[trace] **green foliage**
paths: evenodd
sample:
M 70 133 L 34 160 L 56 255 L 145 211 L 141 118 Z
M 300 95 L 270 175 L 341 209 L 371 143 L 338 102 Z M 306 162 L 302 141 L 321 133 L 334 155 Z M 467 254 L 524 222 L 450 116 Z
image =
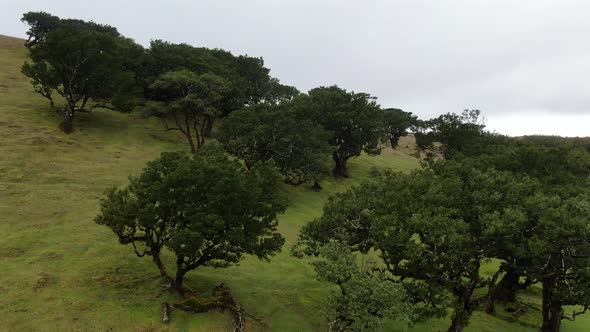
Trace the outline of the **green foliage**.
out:
M 418 121 L 417 117 L 410 112 L 404 112 L 403 110 L 394 108 L 383 109 L 385 119 L 387 123 L 387 129 L 389 136 L 391 147 L 395 149 L 398 146 L 400 138 L 408 134 L 408 129 L 412 128 L 416 126 Z
M 491 145 L 472 162 L 478 164 L 478 167 L 491 167 L 537 178 L 542 181 L 547 190 L 559 191 L 584 182 L 590 175 L 590 154 L 583 149 L 565 145 L 561 146 L 550 147 L 513 139 L 505 144 Z
M 149 163 L 140 176 L 132 178 L 129 187 L 121 189 L 111 188 L 101 202 L 101 211 L 95 220 L 99 224 L 108 226 L 118 237 L 122 244 L 132 243 L 138 256 L 151 255 L 162 275 L 168 275 L 159 258 L 163 246 L 175 253 L 177 271 L 175 280 L 177 289 L 182 290 L 184 273 L 202 266 L 222 268 L 239 262 L 244 254 L 250 254 L 265 259 L 279 251 L 285 240 L 277 231 L 277 215 L 285 210 L 285 202 L 278 193 L 277 181 L 279 176 L 271 167 L 262 166 L 249 172 L 237 161 L 226 156 L 220 147 L 211 144 L 192 157 L 179 153 L 163 153 L 161 157 Z
M 566 146 L 548 147 L 520 141 L 508 141 L 508 143 L 477 149 L 478 158 L 468 158 L 461 154 L 454 157 L 456 161 L 431 161 L 409 176 L 401 174 L 388 174 L 349 192 L 336 195 L 324 208 L 324 215 L 302 229 L 296 253 L 317 254 L 324 243 L 337 240 L 360 252 L 377 249 L 392 278 L 403 278 L 410 298 L 428 303 L 433 296 L 436 303 L 444 303 L 443 296 L 450 293 L 455 299 L 452 330 L 460 330 L 465 326 L 474 308 L 483 301 L 492 301 L 495 294 L 495 278 L 488 280 L 481 277 L 480 269 L 486 258 L 498 258 L 501 264 L 496 276 L 507 270 L 527 278 L 527 284 L 543 282 L 543 330 L 552 331 L 558 330 L 562 317 L 571 319 L 584 312 L 588 304 L 586 275 L 590 265 L 589 209 L 590 201 L 587 190 L 590 177 L 590 156 L 583 150 Z M 485 296 L 475 297 L 475 289 L 488 285 L 491 291 Z M 583 308 L 566 316 L 564 305 L 579 305 Z
M 120 36 L 116 28 L 106 25 L 98 24 L 91 21 L 89 22 L 77 19 L 61 19 L 58 17 L 45 12 L 28 12 L 23 14 L 21 21 L 29 26 L 29 30 L 27 32 L 28 38 L 24 45 L 29 49 L 40 43 L 44 42 L 50 32 L 63 28 L 69 28 L 75 30 L 92 30 L 98 32 L 107 33 L 116 37 Z
M 146 69 L 151 79 L 148 82 L 155 80 L 160 75 L 170 71 L 175 71 L 185 69 L 199 74 L 203 74 L 209 72 L 222 76 L 228 76 L 233 74 L 227 64 L 233 57 L 230 53 L 222 50 L 213 50 L 205 48 L 196 47 L 186 44 L 175 44 L 159 40 L 152 40 L 147 51 L 149 56 L 146 65 Z
M 153 101 L 161 101 L 166 98 L 162 93 L 161 89 L 154 89 L 154 85 L 171 73 L 190 73 L 199 77 L 217 78 L 217 95 L 214 101 L 209 98 L 203 98 L 204 104 L 208 104 L 207 110 L 203 116 L 193 116 L 185 122 L 181 118 L 180 123 L 171 126 L 165 121 L 165 127 L 170 130 L 181 130 L 191 145 L 191 150 L 194 151 L 204 144 L 204 139 L 212 136 L 215 121 L 228 115 L 246 105 L 252 105 L 263 102 L 276 104 L 284 100 L 289 100 L 299 93 L 297 89 L 280 84 L 279 80 L 269 75 L 270 70 L 264 66 L 264 59 L 242 55 L 235 56 L 225 50 L 196 47 L 185 44 L 175 44 L 157 40 L 152 41 L 146 55 L 138 69 L 144 86 L 144 94 L 147 99 Z M 165 118 L 176 111 L 156 110 L 172 106 L 152 103 L 148 107 L 148 113 Z M 219 80 L 223 81 L 223 91 L 219 91 Z M 209 91 L 215 87 L 211 86 Z
M 225 101 L 231 93 L 229 83 L 221 77 L 209 73 L 198 75 L 188 69 L 163 73 L 150 87 L 153 97 L 156 101 L 149 104 L 147 108 L 148 114 L 159 117 L 167 130 L 176 130 L 181 132 L 187 140 L 193 153 L 203 146 L 206 136 L 207 126 L 222 114 Z
M 250 168 L 261 162 L 274 161 L 288 183 L 296 185 L 321 180 L 327 172 L 327 156 L 330 151 L 328 143 L 329 133 L 325 132 L 322 127 L 309 120 L 298 121 L 293 114 L 283 106 L 273 106 L 266 103 L 245 108 L 232 114 L 224 120 L 219 132 L 218 138 L 228 152 L 244 161 L 246 166 Z
M 590 198 L 586 188 L 583 193 L 579 191 L 567 193 L 553 194 L 538 190 L 527 199 L 524 211 L 514 211 L 512 227 L 505 230 L 510 235 L 497 246 L 502 249 L 496 256 L 505 260 L 511 269 L 533 281 L 542 283 L 543 293 L 543 303 L 542 307 L 543 319 L 542 331 L 558 331 L 563 318 L 573 320 L 590 306 L 590 297 L 587 291 L 589 286 L 588 279 L 590 266 Z M 565 305 L 579 306 L 568 316 L 563 309 Z
M 540 183 L 530 178 L 492 170 L 481 171 L 467 164 L 440 161 L 428 164 L 422 169 L 409 174 L 391 173 L 345 193 L 335 195 L 326 205 L 322 216 L 303 227 L 296 252 L 314 254 L 321 252 L 322 246 L 334 240 L 346 244 L 354 251 L 367 252 L 371 249 L 375 250 L 385 267 L 382 272 L 389 274 L 391 281 L 404 285 L 411 301 L 419 308 L 417 316 L 443 315 L 447 295 L 451 296 L 454 309 L 452 331 L 458 331 L 464 328 L 474 310 L 485 298 L 473 296 L 476 289 L 485 286 L 489 281 L 481 276 L 480 269 L 487 257 L 492 257 L 499 239 L 513 237 L 512 230 L 520 227 L 518 217 L 524 212 L 528 197 L 540 189 Z
M 382 111 L 376 103 L 375 98 L 365 93 L 359 93 L 349 92 L 336 86 L 321 87 L 310 90 L 307 95 L 303 95 L 293 101 L 293 106 L 297 111 L 300 118 L 309 119 L 320 124 L 332 134 L 328 143 L 334 147 L 333 158 L 335 162 L 333 173 L 335 177 L 347 177 L 348 173 L 346 165 L 349 158 L 359 156 L 363 151 L 369 155 L 378 155 L 381 151 L 380 144 L 386 135 L 386 130 Z
M 295 87 L 281 84 L 279 80 L 270 76 L 270 69 L 265 67 L 263 58 L 252 57 L 245 55 L 240 55 L 233 60 L 230 66 L 236 70 L 240 78 L 239 84 L 239 88 L 245 98 L 242 104 L 253 105 L 263 103 L 278 104 L 283 101 L 289 101 L 300 93 Z
M 530 136 L 523 136 L 521 139 L 524 141 L 533 143 L 539 145 L 550 147 L 562 147 L 566 146 L 579 148 L 583 148 L 590 152 L 590 137 L 569 137 L 551 136 L 533 135 Z
M 246 55 L 234 56 L 229 52 L 219 49 L 210 49 L 199 47 L 195 47 L 185 44 L 175 44 L 156 40 L 151 42 L 150 47 L 147 51 L 148 57 L 144 65 L 144 76 L 146 83 L 146 87 L 152 83 L 161 75 L 169 71 L 188 70 L 199 75 L 208 73 L 223 77 L 229 84 L 232 94 L 232 98 L 227 98 L 223 110 L 223 117 L 241 108 L 245 105 L 251 105 L 263 102 L 277 103 L 283 100 L 289 100 L 300 93 L 295 88 L 280 84 L 279 80 L 270 76 L 270 70 L 264 66 L 263 58 L 251 57 Z M 149 91 L 147 91 L 147 97 L 151 99 Z
M 585 150 L 574 148 L 572 144 L 544 145 L 532 144 L 528 142 L 517 141 L 495 154 L 479 157 L 478 163 L 537 178 L 541 182 L 542 188 L 529 197 L 523 211 L 514 217 L 517 227 L 510 230 L 511 238 L 504 243 L 499 243 L 495 256 L 504 260 L 509 268 L 535 282 L 543 282 L 543 331 L 554 331 L 559 329 L 562 318 L 575 318 L 580 312 L 574 311 L 571 317 L 564 315 L 563 305 L 580 305 L 585 309 L 590 303 L 586 291 L 588 284 L 585 276 L 590 268 L 590 237 L 588 231 L 590 215 L 590 200 L 588 191 L 590 176 L 590 156 Z
M 579 292 L 587 286 L 576 276 L 587 268 L 589 263 L 582 252 L 587 252 L 590 239 L 583 230 L 588 222 L 590 215 L 582 207 L 588 203 L 587 191 L 590 172 L 590 155 L 584 149 L 576 148 L 572 142 L 551 140 L 547 143 L 543 138 L 540 142 L 526 138 L 508 140 L 496 142 L 474 152 L 473 158 L 460 157 L 463 163 L 483 170 L 492 168 L 535 179 L 539 182 L 538 189 L 531 193 L 519 209 L 511 211 L 510 220 L 504 227 L 505 237 L 498 238 L 493 252 L 488 255 L 503 260 L 501 268 L 516 275 L 515 285 L 507 290 L 513 294 L 508 297 L 514 299 L 514 292 L 536 282 L 543 282 L 544 322 L 544 329 L 553 331 L 559 327 L 562 317 L 568 317 L 562 313 L 562 305 L 587 305 L 588 299 Z M 518 285 L 518 276 L 526 277 L 527 283 Z M 581 230 L 575 234 L 576 238 L 566 234 L 572 229 Z M 495 296 L 493 286 L 491 297 Z M 517 188 L 516 183 L 510 190 Z
M 196 75 L 211 74 L 222 78 L 226 81 L 228 92 L 227 90 L 222 109 L 224 115 L 240 108 L 246 101 L 248 97 L 242 87 L 245 78 L 241 76 L 236 67 L 237 58 L 227 51 L 195 47 L 185 44 L 173 44 L 159 40 L 151 41 L 150 48 L 146 51 L 147 56 L 142 66 L 142 76 L 144 81 L 145 93 L 147 99 L 154 100 L 160 99 L 149 87 L 164 74 L 169 72 L 186 71 L 190 71 Z
M 418 147 L 423 150 L 432 150 L 436 152 L 441 151 L 444 158 L 449 159 L 454 157 L 458 154 L 472 155 L 477 152 L 488 144 L 490 140 L 494 139 L 496 135 L 484 131 L 485 127 L 480 110 L 464 110 L 462 114 L 448 113 L 426 121 L 419 122 L 417 126 L 415 136 Z M 438 147 L 433 143 L 441 143 L 443 146 Z
M 49 32 L 57 28 L 61 23 L 60 18 L 45 12 L 28 12 L 22 15 L 21 21 L 29 25 L 29 29 L 27 32 L 28 38 L 24 45 L 28 48 L 32 47 L 39 43 L 43 42 Z
M 265 83 L 262 90 L 264 93 L 259 101 L 262 102 L 276 105 L 293 100 L 296 97 L 300 95 L 299 90 L 292 86 L 284 85 L 280 83 L 278 79 L 272 78 Z
M 22 68 L 22 72 L 31 79 L 35 91 L 49 100 L 52 109 L 65 115 L 60 127 L 66 133 L 72 132 L 74 113 L 85 112 L 101 107 L 123 110 L 129 110 L 137 99 L 139 91 L 131 62 L 134 57 L 143 53 L 143 48 L 128 39 L 121 37 L 114 28 L 80 20 L 61 20 L 54 16 L 42 13 L 26 13 L 23 18 L 30 26 L 28 44 L 31 62 L 26 62 Z M 65 100 L 65 106 L 57 105 L 54 96 L 55 92 Z
M 327 306 L 325 309 L 327 318 L 329 322 L 329 331 L 360 331 L 375 328 L 385 317 L 400 320 L 408 320 L 411 312 L 411 304 L 407 302 L 405 290 L 399 285 L 390 282 L 371 273 L 371 267 L 358 267 L 353 254 L 347 246 L 337 242 L 331 242 L 320 249 L 321 260 L 314 261 L 313 264 L 319 280 L 333 283 L 339 286 L 339 291 L 332 293 L 326 302 Z

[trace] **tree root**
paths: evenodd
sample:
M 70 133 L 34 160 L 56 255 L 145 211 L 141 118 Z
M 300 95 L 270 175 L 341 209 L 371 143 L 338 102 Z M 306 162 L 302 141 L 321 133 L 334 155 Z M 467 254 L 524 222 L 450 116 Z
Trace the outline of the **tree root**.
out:
M 171 308 L 171 307 L 168 303 L 164 302 L 163 305 L 163 316 L 162 321 L 163 323 L 167 323 L 170 321 L 170 317 L 169 315 Z
M 234 321 L 234 332 L 243 332 L 245 328 L 244 312 L 239 303 L 235 299 L 232 295 L 228 286 L 223 283 L 215 287 L 213 291 L 214 296 L 219 296 L 221 300 L 222 305 L 221 310 L 229 310 L 233 317 Z
M 163 315 L 162 322 L 167 323 L 170 321 L 170 312 L 173 308 L 182 310 L 191 313 L 199 313 L 214 310 L 219 310 L 223 311 L 228 310 L 232 315 L 234 322 L 234 332 L 243 332 L 245 329 L 245 312 L 240 305 L 231 294 L 229 287 L 222 283 L 214 288 L 212 296 L 208 298 L 200 297 L 193 292 L 188 290 L 185 293 L 185 298 L 182 302 L 171 304 L 164 302 L 163 304 Z

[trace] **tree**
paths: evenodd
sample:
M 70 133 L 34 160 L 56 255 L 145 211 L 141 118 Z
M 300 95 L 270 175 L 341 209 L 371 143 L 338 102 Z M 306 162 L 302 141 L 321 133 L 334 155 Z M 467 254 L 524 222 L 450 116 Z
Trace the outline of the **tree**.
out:
M 315 255 L 323 245 L 333 241 L 344 243 L 354 251 L 367 252 L 372 249 L 376 252 L 385 268 L 377 271 L 388 275 L 390 281 L 404 286 L 412 302 L 417 304 L 421 315 L 444 315 L 447 295 L 451 295 L 453 311 L 452 321 L 448 331 L 461 331 L 467 324 L 473 312 L 487 298 L 474 296 L 475 290 L 488 284 L 489 280 L 481 275 L 480 266 L 494 251 L 498 239 L 508 236 L 507 231 L 523 209 L 526 199 L 539 188 L 538 182 L 525 176 L 518 177 L 509 172 L 481 171 L 460 163 L 440 161 L 429 164 L 411 174 L 390 173 L 377 180 L 331 198 L 325 207 L 323 215 L 302 228 L 296 250 Z
M 486 138 L 493 138 L 495 135 L 485 132 L 485 125 L 479 110 L 464 110 L 462 114 L 448 113 L 426 121 L 421 121 L 416 127 L 417 131 L 415 134 L 417 146 L 423 150 L 439 150 L 433 143 L 437 142 L 442 144 L 441 151 L 444 158 L 449 159 L 460 153 L 470 155 L 474 153 L 487 143 Z
M 410 112 L 404 112 L 403 110 L 394 108 L 383 109 L 387 125 L 387 130 L 389 134 L 389 138 L 391 146 L 394 150 L 398 146 L 400 138 L 406 136 L 408 133 L 408 129 L 415 126 L 417 122 L 417 117 Z
M 520 276 L 526 276 L 528 283 L 541 282 L 543 291 L 542 300 L 542 332 L 559 332 L 562 319 L 575 320 L 576 316 L 585 313 L 590 304 L 590 299 L 588 295 L 590 263 L 590 198 L 585 190 L 557 194 L 542 190 L 538 190 L 528 198 L 520 215 L 513 216 L 518 221 L 506 230 L 507 237 L 499 240 L 497 246 L 502 249 L 493 256 L 504 260 L 507 272 L 505 278 L 515 275 L 517 279 L 513 282 L 507 281 L 508 285 L 518 290 Z M 577 308 L 568 316 L 563 308 L 564 305 L 581 306 L 581 310 Z M 489 291 L 494 296 L 493 288 Z
M 570 144 L 553 144 L 546 146 L 531 142 L 527 139 L 511 139 L 500 137 L 493 140 L 488 140 L 486 145 L 478 149 L 470 149 L 470 156 L 455 155 L 454 159 L 468 162 L 474 167 L 484 170 L 492 168 L 513 173 L 517 175 L 524 175 L 538 179 L 542 185 L 545 195 L 556 195 L 560 197 L 569 193 L 574 188 L 583 186 L 590 173 L 590 155 L 582 149 L 576 149 Z M 516 292 L 525 289 L 534 283 L 542 281 L 529 274 L 524 267 L 530 266 L 532 258 L 536 257 L 537 253 L 513 247 L 513 243 L 526 243 L 535 234 L 529 230 L 538 228 L 533 221 L 538 219 L 538 214 L 532 208 L 528 213 L 530 222 L 520 230 L 513 230 L 513 235 L 507 243 L 497 245 L 497 251 L 494 256 L 504 261 L 498 273 L 504 273 L 499 282 L 490 284 L 487 311 L 491 313 L 494 309 L 494 301 L 498 300 L 511 302 L 516 300 Z
M 191 157 L 182 153 L 163 153 L 160 158 L 150 162 L 138 177 L 130 177 L 130 185 L 124 188 L 110 188 L 102 200 L 100 212 L 96 218 L 97 223 L 109 227 L 118 237 L 121 244 L 132 244 L 138 257 L 151 256 L 161 273 L 181 294 L 185 294 L 184 279 L 186 273 L 199 267 L 207 266 L 223 268 L 239 262 L 246 253 L 266 260 L 279 251 L 285 240 L 277 231 L 277 215 L 285 210 L 285 201 L 279 194 L 278 182 L 279 176 L 272 167 L 263 165 L 250 171 L 246 170 L 237 160 L 228 157 L 218 145 L 210 144 Z M 176 255 L 176 273 L 173 279 L 159 255 L 165 246 Z
M 322 125 L 324 129 L 332 133 L 328 143 L 335 148 L 332 155 L 335 163 L 333 175 L 337 177 L 348 177 L 347 162 L 351 157 L 359 156 L 363 152 L 372 155 L 378 155 L 381 151 L 380 143 L 384 138 L 386 134 L 382 111 L 376 103 L 375 98 L 365 93 L 359 93 L 349 92 L 336 86 L 321 87 L 310 90 L 307 95 L 300 96 L 293 101 L 293 106 L 298 112 L 301 119 L 310 119 Z
M 574 148 L 575 144 L 563 140 L 540 138 L 532 139 L 528 137 L 515 139 L 493 134 L 483 131 L 478 135 L 473 131 L 456 129 L 465 125 L 458 125 L 454 130 L 452 126 L 447 125 L 446 135 L 440 135 L 442 131 L 438 131 L 438 138 L 430 137 L 430 141 L 444 141 L 452 143 L 446 157 L 456 160 L 469 161 L 472 166 L 484 170 L 491 168 L 536 178 L 541 182 L 545 192 L 561 195 L 580 183 L 590 174 L 590 155 L 583 150 Z M 490 283 L 486 311 L 490 313 L 494 312 L 494 304 L 496 300 L 511 302 L 516 300 L 516 292 L 542 280 L 533 277 L 524 267 L 530 266 L 531 260 L 536 254 L 525 250 L 512 248 L 510 244 L 527 242 L 534 234 L 527 230 L 538 226 L 529 225 L 521 230 L 514 230 L 515 233 L 507 243 L 497 246 L 497 251 L 494 256 L 504 261 L 496 274 L 499 280 L 495 279 Z M 478 123 L 476 113 L 472 115 L 464 114 L 460 117 L 456 115 L 450 117 L 464 123 Z M 535 219 L 533 211 L 529 211 L 531 220 Z M 422 132 L 422 135 L 432 135 L 432 132 Z M 417 135 L 417 140 L 425 137 Z M 520 237 L 516 238 L 517 231 Z
M 66 134 L 73 130 L 73 119 L 77 112 L 88 112 L 96 108 L 107 108 L 121 110 L 129 110 L 137 99 L 139 92 L 131 60 L 143 53 L 142 47 L 119 35 L 115 28 L 94 23 L 77 20 L 61 20 L 54 16 L 42 13 L 26 13 L 22 19 L 30 25 L 28 45 L 31 61 L 23 65 L 22 72 L 32 80 L 35 91 L 49 100 L 52 110 L 62 113 L 64 117 L 59 126 Z M 58 105 L 54 97 L 55 92 L 66 102 L 63 106 Z
M 270 76 L 270 70 L 264 66 L 264 62 L 262 58 L 253 57 L 245 55 L 234 56 L 230 52 L 219 49 L 211 49 L 183 44 L 176 44 L 156 40 L 151 42 L 150 47 L 147 51 L 148 56 L 142 68 L 142 75 L 144 82 L 145 95 L 147 99 L 154 99 L 153 93 L 148 87 L 163 74 L 171 71 L 188 70 L 198 75 L 207 74 L 213 74 L 223 78 L 227 82 L 228 90 L 223 101 L 221 117 L 222 118 L 247 105 L 254 105 L 260 103 L 266 103 L 277 104 L 282 101 L 290 100 L 300 92 L 295 88 L 281 84 L 279 80 Z M 215 118 L 207 118 L 204 134 L 205 137 L 211 137 Z
M 580 305 L 584 307 L 589 303 L 583 290 L 588 286 L 582 277 L 590 267 L 587 255 L 590 240 L 586 231 L 590 214 L 586 208 L 589 202 L 587 189 L 590 172 L 590 154 L 583 150 L 568 144 L 561 144 L 544 146 L 516 139 L 512 144 L 495 149 L 493 154 L 480 156 L 477 161 L 482 164 L 537 178 L 541 183 L 543 188 L 529 200 L 526 221 L 519 229 L 512 230 L 513 235 L 509 241 L 500 246 L 503 250 L 494 255 L 505 261 L 507 272 L 499 284 L 497 297 L 506 296 L 505 300 L 513 300 L 516 291 L 535 282 L 541 282 L 543 286 L 543 331 L 558 331 L 562 318 L 574 319 L 578 312 L 568 317 L 562 309 L 562 305 Z M 527 281 L 523 284 L 519 282 L 520 276 L 525 276 Z
M 256 163 L 274 161 L 287 183 L 297 185 L 321 180 L 327 172 L 327 155 L 331 152 L 328 143 L 329 134 L 320 126 L 309 120 L 298 121 L 292 112 L 282 106 L 274 106 L 267 104 L 259 104 L 234 112 L 224 119 L 218 135 L 218 139 L 229 153 L 243 160 L 248 168 L 253 167 Z
M 577 192 L 570 195 L 537 195 L 531 203 L 531 210 L 535 212 L 538 218 L 534 224 L 535 229 L 525 241 L 515 244 L 515 249 L 529 253 L 527 258 L 521 266 L 521 270 L 542 282 L 543 290 L 543 302 L 542 306 L 543 320 L 541 331 L 546 332 L 555 332 L 560 330 L 561 320 L 566 318 L 573 320 L 579 315 L 585 313 L 590 306 L 590 295 L 588 291 L 590 284 L 590 197 L 586 189 L 585 192 Z M 575 309 L 569 317 L 563 309 L 563 305 L 581 306 L 581 310 Z
M 223 78 L 227 86 L 223 99 L 220 103 L 221 117 L 241 108 L 247 103 L 247 97 L 243 87 L 245 79 L 241 76 L 237 68 L 237 58 L 230 53 L 220 49 L 211 49 L 200 47 L 196 47 L 186 44 L 176 44 L 156 40 L 151 42 L 150 47 L 147 51 L 148 56 L 143 66 L 143 75 L 145 95 L 148 100 L 158 100 L 158 96 L 149 87 L 165 73 L 184 70 L 189 71 L 197 75 L 210 74 Z M 215 118 L 206 117 L 203 135 L 210 138 Z
M 181 132 L 187 140 L 193 153 L 203 146 L 205 142 L 205 134 L 208 123 L 221 116 L 223 108 L 224 100 L 229 90 L 228 83 L 222 78 L 213 74 L 206 74 L 198 75 L 188 70 L 179 70 L 162 74 L 150 87 L 154 98 L 158 102 L 152 102 L 148 108 L 148 113 L 161 119 L 167 130 L 176 130 Z
M 343 244 L 336 242 L 330 242 L 319 251 L 322 259 L 312 262 L 319 280 L 333 283 L 339 287 L 339 292 L 333 292 L 327 300 L 326 314 L 329 324 L 329 331 L 333 332 L 348 331 L 359 331 L 376 327 L 383 318 L 392 318 L 409 321 L 411 314 L 411 305 L 407 302 L 405 290 L 399 285 L 389 282 L 370 273 L 370 269 L 359 268 L 356 263 L 353 254 L 349 248 Z

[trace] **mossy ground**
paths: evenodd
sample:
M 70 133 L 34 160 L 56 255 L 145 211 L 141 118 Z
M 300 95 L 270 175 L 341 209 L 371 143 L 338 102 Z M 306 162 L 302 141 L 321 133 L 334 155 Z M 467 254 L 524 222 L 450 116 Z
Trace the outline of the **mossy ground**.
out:
M 170 324 L 161 324 L 161 302 L 180 300 L 162 289 L 162 281 L 151 260 L 137 258 L 130 247 L 121 246 L 110 230 L 92 222 L 98 210 L 98 200 L 108 186 L 126 184 L 128 175 L 139 173 L 145 163 L 164 151 L 187 149 L 182 139 L 163 131 L 158 122 L 143 118 L 138 114 L 123 114 L 107 111 L 79 115 L 75 121 L 76 131 L 67 136 L 58 131 L 59 116 L 49 111 L 46 101 L 34 92 L 28 81 L 19 71 L 27 55 L 20 40 L 0 38 L 0 331 L 222 331 L 231 329 L 231 317 L 218 312 L 190 314 L 174 310 Z M 411 141 L 404 141 L 398 151 L 388 149 L 378 157 L 363 156 L 350 161 L 351 179 L 322 182 L 324 190 L 318 193 L 305 187 L 287 188 L 291 206 L 280 219 L 280 230 L 287 240 L 284 250 L 269 262 L 247 257 L 239 266 L 218 270 L 205 268 L 189 273 L 185 283 L 194 290 L 208 294 L 215 285 L 225 282 L 243 306 L 257 321 L 251 319 L 248 328 L 253 331 L 324 331 L 325 323 L 321 308 L 322 300 L 330 290 L 330 286 L 316 281 L 309 262 L 291 257 L 289 251 L 301 226 L 321 213 L 322 206 L 330 193 L 344 190 L 368 177 L 372 166 L 406 171 L 418 166 L 418 161 L 410 155 L 413 150 Z M 499 306 L 498 315 L 491 316 L 477 311 L 467 331 L 535 331 L 540 322 L 540 312 L 530 308 L 516 319 Z M 448 325 L 448 319 L 436 319 L 411 328 L 396 322 L 386 322 L 382 331 L 444 331 Z M 564 331 L 584 331 L 590 328 L 590 318 L 584 317 L 575 323 L 564 323 Z M 534 288 L 520 298 L 539 306 L 539 288 Z M 491 274 L 494 263 L 485 268 Z

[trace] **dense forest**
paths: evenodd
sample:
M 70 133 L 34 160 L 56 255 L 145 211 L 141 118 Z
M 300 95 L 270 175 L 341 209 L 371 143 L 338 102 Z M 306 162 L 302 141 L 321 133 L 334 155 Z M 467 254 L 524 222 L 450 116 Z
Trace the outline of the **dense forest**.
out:
M 520 325 L 545 332 L 561 331 L 562 321 L 578 321 L 590 305 L 590 139 L 543 136 L 511 137 L 488 131 L 480 110 L 465 110 L 424 119 L 398 108 L 381 107 L 376 96 L 331 85 L 302 92 L 272 76 L 262 57 L 233 54 L 229 51 L 153 40 L 147 48 L 120 34 L 115 27 L 76 19 L 63 19 L 44 12 L 28 12 L 21 19 L 28 26 L 27 59 L 20 70 L 47 105 L 41 112 L 51 113 L 55 134 L 75 142 L 62 149 L 65 164 L 74 149 L 94 149 L 78 136 L 79 124 L 114 140 L 120 128 L 92 114 L 124 114 L 138 127 L 158 123 L 149 129 L 167 144 L 154 158 L 128 174 L 128 181 L 118 180 L 100 186 L 103 193 L 92 200 L 95 223 L 110 231 L 103 255 L 137 257 L 153 263 L 135 266 L 135 260 L 126 261 L 139 276 L 154 277 L 169 296 L 164 300 L 153 297 L 142 305 L 158 307 L 156 331 L 173 324 L 178 315 L 221 311 L 231 316 L 233 331 L 247 331 L 261 319 L 244 289 L 262 281 L 250 277 L 245 283 L 227 284 L 224 278 L 213 280 L 206 291 L 195 275 L 200 271 L 219 270 L 213 277 L 240 273 L 235 267 L 255 256 L 263 267 L 284 259 L 312 269 L 311 279 L 327 291 L 313 305 L 321 310 L 323 319 L 315 328 L 331 331 L 391 330 L 392 325 L 426 331 L 425 322 L 442 321 L 436 328 L 456 332 L 469 328 L 476 312 L 500 318 L 506 312 L 532 311 L 534 322 Z M 354 161 L 379 157 L 406 149 L 417 166 L 406 171 L 383 165 L 374 166 L 353 185 L 334 190 L 334 182 L 355 180 Z M 302 213 L 291 238 L 282 227 L 282 216 L 291 209 L 304 209 L 290 197 L 304 194 L 323 204 L 317 215 Z M 523 294 L 539 297 L 538 307 L 522 300 Z M 134 282 L 133 289 L 152 289 L 154 284 Z M 278 270 L 282 279 L 292 272 Z

